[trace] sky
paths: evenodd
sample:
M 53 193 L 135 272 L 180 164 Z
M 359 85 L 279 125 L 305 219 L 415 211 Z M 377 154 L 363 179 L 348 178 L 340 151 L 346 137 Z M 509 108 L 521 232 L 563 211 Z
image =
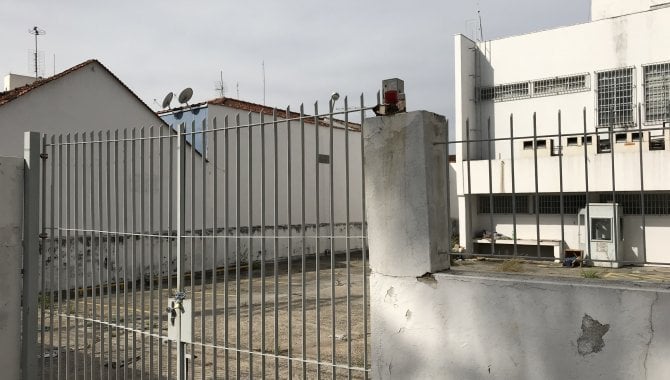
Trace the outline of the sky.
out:
M 157 110 L 165 95 L 189 87 L 194 89 L 192 103 L 219 97 L 216 88 L 222 73 L 227 96 L 244 100 L 284 108 L 297 109 L 303 102 L 307 113 L 313 113 L 315 100 L 323 111 L 332 92 L 342 95 L 335 108 L 343 107 L 344 96 L 348 96 L 350 106 L 358 106 L 363 93 L 366 105 L 373 105 L 383 79 L 397 77 L 404 80 L 408 110 L 423 109 L 454 118 L 454 34 L 488 40 L 586 22 L 590 19 L 590 0 L 414 0 L 351 0 L 329 1 L 318 0 L 194 1 L 64 1 L 0 0 L 0 75 L 11 73 L 30 75 L 33 71 L 30 55 L 34 47 L 34 36 L 27 32 L 35 25 L 47 32 L 38 39 L 38 50 L 43 51 L 45 75 L 62 71 L 90 58 L 99 59 L 153 109 Z M 479 31 L 478 10 L 482 21 Z

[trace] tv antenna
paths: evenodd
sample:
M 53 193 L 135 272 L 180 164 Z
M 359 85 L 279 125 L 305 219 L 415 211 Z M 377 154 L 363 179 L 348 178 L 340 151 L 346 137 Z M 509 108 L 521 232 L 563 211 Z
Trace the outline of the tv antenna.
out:
M 263 88 L 263 105 L 266 105 L 266 81 L 265 68 L 264 59 L 262 62 L 262 70 Z
M 216 85 L 215 90 L 218 94 L 221 97 L 225 97 L 226 91 L 227 91 L 227 87 L 224 82 L 223 79 L 223 71 L 220 71 L 220 80 L 216 82 Z
M 35 43 L 34 60 L 34 64 L 35 78 L 38 78 L 38 37 L 41 36 L 46 35 L 46 31 L 37 27 L 37 26 L 32 27 L 34 28 L 29 29 L 29 33 L 35 36 Z
M 192 88 L 188 87 L 183 90 L 179 93 L 178 100 L 180 104 L 184 104 L 188 105 L 188 101 L 192 98 L 193 94 L 193 92 Z

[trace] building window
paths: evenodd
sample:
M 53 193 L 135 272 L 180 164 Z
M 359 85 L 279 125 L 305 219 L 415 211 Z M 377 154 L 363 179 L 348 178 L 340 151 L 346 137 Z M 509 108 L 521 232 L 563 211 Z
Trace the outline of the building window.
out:
M 634 86 L 633 77 L 633 68 L 626 68 L 597 73 L 597 118 L 598 126 L 625 126 L 633 124 L 633 103 Z
M 666 215 L 670 214 L 670 193 L 644 193 L 645 213 L 647 215 Z M 627 215 L 640 215 L 642 211 L 641 208 L 641 197 L 639 193 L 616 193 L 616 203 L 622 206 L 623 213 Z M 600 203 L 612 203 L 612 194 L 610 193 L 600 194 Z
M 525 98 L 530 97 L 530 92 L 529 88 L 530 86 L 529 82 L 522 82 L 518 83 L 498 85 L 494 87 L 482 88 L 480 91 L 480 100 L 488 100 L 501 101 Z
M 531 140 L 526 140 L 528 141 L 523 141 L 523 149 L 526 150 L 532 150 L 533 148 L 533 141 Z
M 634 142 L 639 142 L 640 140 L 640 133 L 638 132 L 633 132 L 635 133 L 631 133 L 631 141 Z
M 615 135 L 615 139 L 616 143 L 626 143 L 627 141 L 627 134 L 625 133 L 618 133 Z
M 582 145 L 591 145 L 592 143 L 592 136 L 587 136 L 585 141 L 584 137 L 581 138 L 581 141 Z
M 589 89 L 590 77 L 588 74 L 580 74 L 571 76 L 559 77 L 534 81 L 533 84 L 533 95 L 539 96 L 552 95 L 583 91 Z
M 561 214 L 560 203 L 560 195 L 551 194 L 553 195 L 540 195 L 538 200 L 539 205 L 538 212 L 541 214 Z M 586 201 L 585 195 L 575 195 L 563 194 L 563 214 L 577 214 L 581 208 L 585 207 Z
M 576 137 L 568 137 L 567 140 L 567 145 L 570 146 L 577 146 L 578 144 L 578 138 Z
M 591 240 L 602 241 L 612 241 L 612 223 L 610 218 L 591 218 Z
M 643 68 L 645 107 L 645 118 L 646 122 L 660 122 L 668 119 L 670 108 L 669 88 L 670 82 L 670 63 L 664 63 L 645 66 Z
M 513 214 L 513 199 L 512 195 L 493 195 L 493 214 Z M 519 214 L 528 213 L 528 196 L 524 195 L 516 195 L 514 200 L 516 207 L 516 213 Z M 488 195 L 480 195 L 478 198 L 478 213 L 483 214 L 490 214 L 490 203 L 491 197 Z
M 537 140 L 536 143 L 536 148 L 539 149 L 545 149 L 547 148 L 547 144 L 546 140 Z

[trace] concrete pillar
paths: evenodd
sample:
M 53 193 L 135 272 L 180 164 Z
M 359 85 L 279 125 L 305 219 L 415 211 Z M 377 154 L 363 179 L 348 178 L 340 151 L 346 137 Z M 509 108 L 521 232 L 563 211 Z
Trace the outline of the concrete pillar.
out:
M 433 143 L 445 141 L 446 119 L 442 116 L 425 111 L 417 111 L 391 116 L 377 117 L 366 120 L 364 126 L 365 179 L 368 222 L 368 233 L 371 271 L 390 276 L 419 276 L 449 268 L 447 225 L 449 221 L 446 204 L 447 159 L 444 146 Z
M 24 188 L 23 184 L 24 176 L 24 159 L 16 158 L 0 157 L 0 211 L 0 288 L 2 292 L 0 299 L 0 340 L 3 344 L 0 348 L 0 366 L 2 370 L 0 378 L 13 379 L 20 379 L 21 349 L 21 290 L 22 280 L 21 274 L 22 260 L 22 232 L 23 200 Z

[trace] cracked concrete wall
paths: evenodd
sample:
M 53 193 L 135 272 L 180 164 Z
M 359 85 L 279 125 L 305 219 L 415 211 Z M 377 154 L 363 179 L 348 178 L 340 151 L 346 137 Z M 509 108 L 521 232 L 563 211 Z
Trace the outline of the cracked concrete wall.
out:
M 555 280 L 520 276 L 440 273 L 419 278 L 391 276 L 373 270 L 370 282 L 371 301 L 372 357 L 374 379 L 438 378 L 443 379 L 664 379 L 670 371 L 670 329 L 670 291 L 667 287 L 583 280 Z
M 23 175 L 24 163 L 23 159 L 15 158 L 0 157 L 0 211 L 0 289 L 2 289 L 2 296 L 0 300 L 0 340 L 3 344 L 0 350 L 0 368 L 2 368 L 2 377 L 9 379 L 18 379 L 20 375 L 20 352 L 17 348 L 21 346 L 21 295 L 22 279 L 21 275 L 22 261 L 22 239 L 23 189 Z

